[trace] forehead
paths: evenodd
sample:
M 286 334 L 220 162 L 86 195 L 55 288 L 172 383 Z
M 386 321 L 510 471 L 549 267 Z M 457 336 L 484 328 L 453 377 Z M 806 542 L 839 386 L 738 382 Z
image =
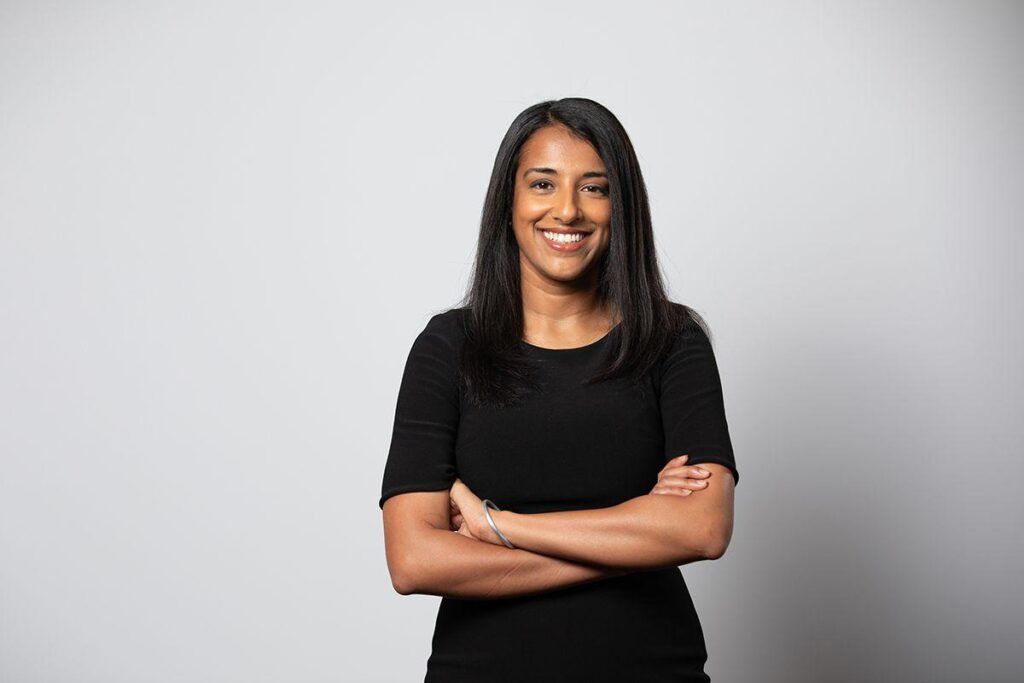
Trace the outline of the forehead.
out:
M 519 167 L 543 166 L 552 168 L 560 172 L 580 172 L 594 170 L 604 170 L 604 164 L 597 152 L 589 142 L 574 135 L 561 126 L 547 126 L 534 132 L 521 147 Z

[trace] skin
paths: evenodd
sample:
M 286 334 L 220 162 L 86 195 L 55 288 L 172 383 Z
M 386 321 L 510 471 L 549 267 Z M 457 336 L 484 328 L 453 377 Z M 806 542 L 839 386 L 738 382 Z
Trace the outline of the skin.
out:
M 727 547 L 732 525 L 732 478 L 727 468 L 713 462 L 691 467 L 683 456 L 667 462 L 651 492 L 608 508 L 531 514 L 491 510 L 491 517 L 517 548 L 507 549 L 486 521 L 480 498 L 458 479 L 449 490 L 415 491 L 391 497 L 382 508 L 388 566 L 395 589 L 401 594 L 424 594 L 483 599 L 531 595 L 646 569 L 720 557 Z M 610 204 L 606 177 L 588 175 L 606 170 L 594 148 L 555 125 L 535 132 L 522 149 L 513 192 L 512 227 L 520 249 L 525 341 L 546 348 L 575 348 L 601 339 L 618 321 L 616 313 L 603 307 L 596 296 L 598 268 L 610 242 Z M 537 229 L 562 227 L 592 232 L 587 242 L 574 252 L 554 251 Z M 525 171 L 545 167 L 548 171 Z
M 605 164 L 592 145 L 558 124 L 537 130 L 522 147 L 515 178 L 512 225 L 519 248 L 525 341 L 540 347 L 556 349 L 573 348 L 594 342 L 606 335 L 619 320 L 613 311 L 601 306 L 597 294 L 599 263 L 610 242 L 611 205 Z M 450 529 L 466 536 L 498 544 L 503 544 L 485 519 L 481 500 L 459 479 L 450 490 Z M 707 469 L 686 466 L 687 454 L 669 461 L 660 473 L 651 494 L 687 496 L 706 487 L 711 474 Z M 591 233 L 580 249 L 568 252 L 551 249 L 541 230 L 572 228 Z
M 462 535 L 498 545 L 504 544 L 487 522 L 483 513 L 482 500 L 471 491 L 460 479 L 456 479 L 450 491 L 450 530 L 455 531 Z M 688 453 L 668 461 L 658 475 L 658 483 L 651 489 L 650 495 L 672 495 L 684 497 L 706 488 L 711 473 L 706 469 L 696 466 L 687 466 Z M 496 519 L 498 514 L 492 510 L 492 519 Z
M 515 178 L 512 218 L 513 229 L 519 248 L 525 340 L 533 345 L 555 349 L 579 347 L 600 339 L 618 322 L 615 312 L 601 306 L 597 296 L 598 263 L 610 243 L 611 204 L 608 197 L 609 183 L 605 176 L 589 177 L 589 173 L 607 173 L 604 163 L 591 144 L 574 136 L 562 126 L 548 126 L 535 132 L 523 146 Z M 580 248 L 572 252 L 558 251 L 550 247 L 540 231 L 546 228 L 573 228 L 592 233 Z

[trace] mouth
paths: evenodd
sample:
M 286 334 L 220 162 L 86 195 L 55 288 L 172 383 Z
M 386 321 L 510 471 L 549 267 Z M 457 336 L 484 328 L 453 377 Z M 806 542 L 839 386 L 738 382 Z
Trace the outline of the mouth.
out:
M 586 231 L 568 229 L 551 230 L 538 228 L 537 230 L 540 234 L 546 244 L 556 251 L 569 252 L 578 250 L 588 241 L 591 233 Z

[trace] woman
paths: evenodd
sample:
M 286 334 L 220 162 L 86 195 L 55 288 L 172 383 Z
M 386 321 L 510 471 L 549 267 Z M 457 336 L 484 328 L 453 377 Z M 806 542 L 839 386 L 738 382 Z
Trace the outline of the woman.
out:
M 731 537 L 736 471 L 716 361 L 702 320 L 689 307 L 667 300 L 657 263 L 646 191 L 629 137 L 611 112 L 589 99 L 570 98 L 533 105 L 516 118 L 500 146 L 488 189 L 471 286 L 461 306 L 433 316 L 413 343 L 400 387 L 381 496 L 388 567 L 397 592 L 442 595 L 425 680 L 486 682 L 708 681 L 703 631 L 678 566 L 723 555 Z

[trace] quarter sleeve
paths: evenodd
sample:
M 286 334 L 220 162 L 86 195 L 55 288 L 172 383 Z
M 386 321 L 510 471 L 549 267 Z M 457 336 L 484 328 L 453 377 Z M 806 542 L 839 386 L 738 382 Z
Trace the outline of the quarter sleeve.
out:
M 397 398 L 391 442 L 384 470 L 379 505 L 382 510 L 386 500 L 393 495 L 414 491 L 437 491 L 449 488 L 456 478 L 454 449 L 458 430 L 460 407 L 456 339 L 453 335 L 450 314 L 443 313 L 433 316 L 414 341 L 408 355 Z
M 685 454 L 689 454 L 687 465 L 712 462 L 727 466 L 732 472 L 734 480 L 738 484 L 738 475 L 725 412 L 722 386 L 715 356 L 710 341 L 702 328 L 690 320 L 679 332 L 672 349 L 663 361 L 659 399 L 664 435 L 664 461 Z

